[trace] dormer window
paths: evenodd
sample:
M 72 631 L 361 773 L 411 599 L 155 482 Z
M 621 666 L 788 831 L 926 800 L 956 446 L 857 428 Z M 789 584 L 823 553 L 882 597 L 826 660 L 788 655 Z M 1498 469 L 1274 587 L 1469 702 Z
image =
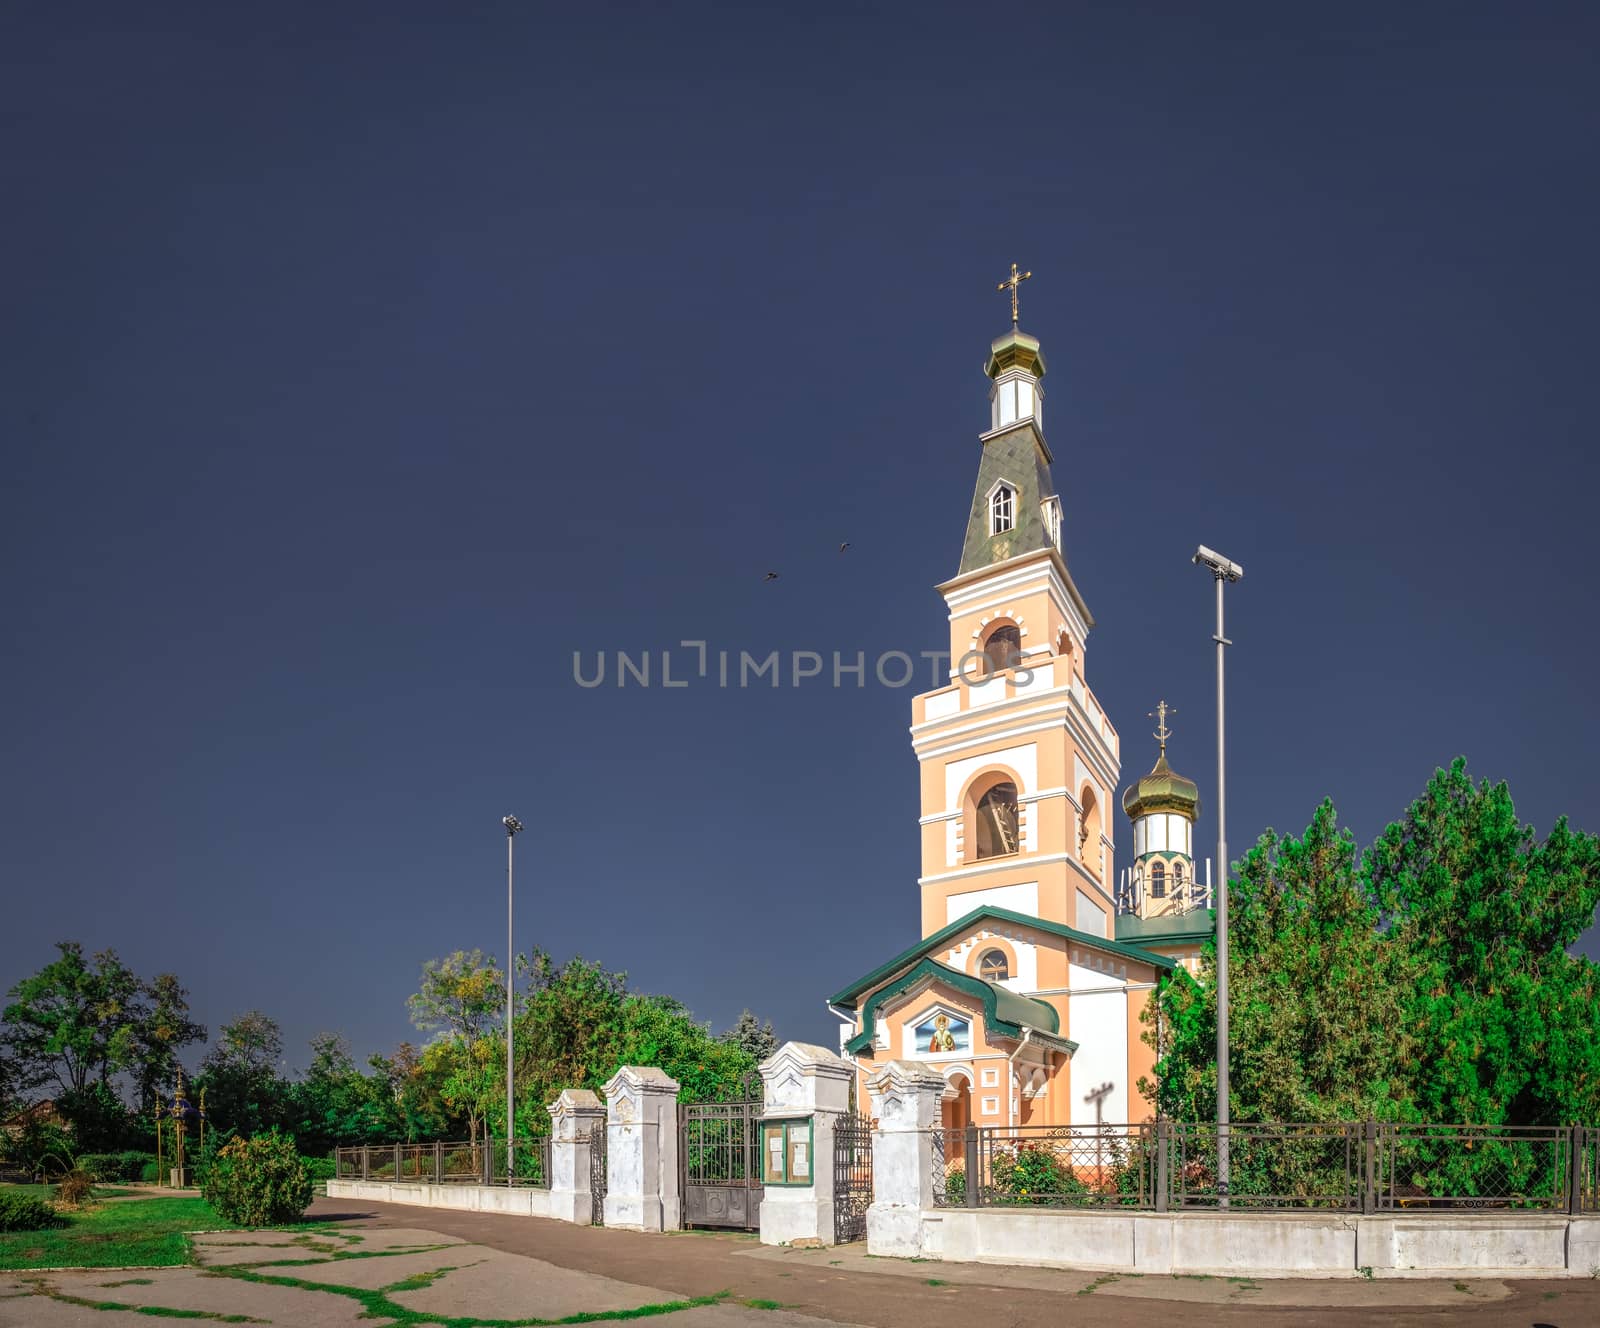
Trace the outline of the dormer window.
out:
M 992 492 L 990 498 L 990 521 L 991 535 L 997 535 L 1012 530 L 1015 524 L 1016 491 L 1010 486 L 1002 482 Z
M 1059 497 L 1051 496 L 1042 502 L 1041 511 L 1044 526 L 1049 539 L 1057 549 L 1061 549 L 1062 525 L 1062 512 Z

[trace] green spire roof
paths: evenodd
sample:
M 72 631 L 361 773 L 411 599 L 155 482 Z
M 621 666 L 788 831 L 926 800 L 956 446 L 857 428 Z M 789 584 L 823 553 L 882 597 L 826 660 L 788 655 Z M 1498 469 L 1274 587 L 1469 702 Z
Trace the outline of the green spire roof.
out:
M 958 575 L 969 573 L 1010 558 L 1055 547 L 1042 513 L 1043 500 L 1056 494 L 1049 468 L 1052 457 L 1035 421 L 1026 418 L 984 442 Z M 1046 370 L 1038 340 L 1015 328 L 994 340 L 984 371 L 992 378 L 1017 368 L 1040 379 Z M 990 534 L 989 500 L 995 485 L 1003 480 L 1016 491 L 1014 526 L 1001 534 Z

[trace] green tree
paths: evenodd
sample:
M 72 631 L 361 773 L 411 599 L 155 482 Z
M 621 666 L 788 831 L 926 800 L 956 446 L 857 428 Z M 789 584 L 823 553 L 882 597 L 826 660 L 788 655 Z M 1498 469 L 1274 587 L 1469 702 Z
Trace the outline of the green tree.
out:
M 86 958 L 82 946 L 74 941 L 57 943 L 58 958 L 12 988 L 0 1021 L 0 1043 L 23 1092 L 49 1085 L 56 1094 L 81 1093 L 92 1083 L 108 1083 L 112 1076 L 136 1063 L 141 983 L 111 949 Z
M 418 1028 L 439 1034 L 423 1051 L 422 1068 L 443 1102 L 452 1110 L 466 1117 L 470 1139 L 477 1140 L 480 1126 L 498 1096 L 503 1101 L 504 1090 L 493 1070 L 494 1046 L 504 1047 L 496 1036 L 503 1013 L 504 977 L 494 960 L 475 950 L 455 952 L 443 959 L 425 963 L 418 992 L 407 1000 L 412 1020 Z
M 375 1088 L 387 1094 L 392 1103 L 400 1137 L 409 1142 L 443 1137 L 448 1130 L 448 1110 L 433 1083 L 423 1069 L 421 1053 L 412 1043 L 402 1041 L 391 1055 L 373 1055 L 368 1062 Z
M 1427 1119 L 1478 1123 L 1551 1124 L 1600 1119 L 1600 967 L 1567 951 L 1593 920 L 1600 897 L 1600 838 L 1572 830 L 1562 817 L 1544 840 L 1519 820 L 1505 784 L 1473 783 L 1461 759 L 1436 774 L 1402 820 L 1390 826 L 1367 854 L 1367 872 L 1392 943 L 1405 953 L 1409 970 L 1404 992 L 1404 1027 L 1425 1050 L 1413 1090 L 1420 1110 Z
M 206 1030 L 188 1016 L 187 993 L 172 973 L 143 982 L 109 949 L 86 959 L 81 944 L 62 942 L 56 959 L 14 987 L 0 1021 L 0 1048 L 14 1093 L 48 1090 L 72 1127 L 80 1150 L 115 1150 L 143 1140 L 141 1128 L 125 1107 L 117 1086 L 125 1073 L 131 1079 L 138 1103 L 152 1102 L 158 1086 L 170 1088 L 180 1048 L 204 1039 Z
M 162 973 L 144 985 L 134 1035 L 131 1070 L 136 1104 L 151 1103 L 161 1092 L 170 1092 L 178 1070 L 178 1052 L 184 1047 L 205 1041 L 207 1034 L 205 1026 L 190 1018 L 187 990 L 173 973 Z
M 527 986 L 519 1006 L 516 1034 L 519 1121 L 534 1127 L 543 1119 L 545 1106 L 565 1087 L 600 1089 L 622 1064 L 657 1065 L 680 1082 L 685 1101 L 708 1101 L 740 1096 L 757 1062 L 751 1052 L 734 1041 L 717 1038 L 675 998 L 629 991 L 626 974 L 606 970 L 602 965 L 577 957 L 559 965 L 538 949 L 523 966 Z
M 1559 1124 L 1600 1119 L 1600 965 L 1568 952 L 1600 905 L 1600 838 L 1572 830 L 1562 818 L 1543 839 L 1518 819 L 1505 784 L 1474 783 L 1461 760 L 1431 778 L 1421 798 L 1362 855 L 1325 802 L 1300 840 L 1265 833 L 1231 880 L 1231 1109 L 1234 1120 L 1351 1120 L 1366 1117 L 1491 1125 Z M 1158 1082 L 1140 1085 L 1173 1119 L 1206 1120 L 1215 1116 L 1214 950 L 1206 947 L 1198 983 L 1179 971 L 1146 1010 L 1145 1040 L 1158 1047 Z M 1471 1184 L 1465 1175 L 1432 1184 Z
M 1349 831 L 1339 829 L 1333 804 L 1325 800 L 1301 838 L 1266 832 L 1239 865 L 1230 887 L 1231 1113 L 1236 1120 L 1312 1121 L 1395 1119 L 1408 1111 L 1417 1050 L 1404 1021 L 1405 955 L 1379 931 L 1379 913 L 1364 887 L 1357 847 Z M 1202 1121 L 1215 1115 L 1215 948 L 1208 943 L 1198 983 L 1179 971 L 1146 1014 L 1145 1041 L 1160 1044 L 1158 1105 L 1166 1116 Z M 1144 1081 L 1147 1096 L 1157 1088 Z
M 321 1156 L 337 1146 L 390 1141 L 404 1133 L 387 1077 L 379 1073 L 365 1075 L 354 1063 L 344 1037 L 327 1032 L 311 1039 L 312 1059 L 306 1074 L 290 1088 L 294 1136 L 304 1154 Z
M 763 1022 L 747 1007 L 741 1013 L 734 1026 L 722 1034 L 720 1040 L 740 1047 L 752 1057 L 758 1064 L 773 1054 L 779 1046 L 779 1041 L 770 1020 Z
M 212 1128 L 248 1136 L 286 1125 L 290 1110 L 290 1088 L 281 1071 L 283 1044 L 279 1024 L 261 1011 L 253 1010 L 222 1026 L 215 1043 L 202 1061 L 194 1089 L 205 1091 Z

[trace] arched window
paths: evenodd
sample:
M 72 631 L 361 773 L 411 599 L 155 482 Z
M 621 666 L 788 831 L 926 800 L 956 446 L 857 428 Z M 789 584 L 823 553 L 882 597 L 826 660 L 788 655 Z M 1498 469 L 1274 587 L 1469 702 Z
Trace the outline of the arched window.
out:
M 983 794 L 976 807 L 976 858 L 982 859 L 1011 854 L 1018 852 L 1018 810 L 1016 785 L 1007 780 L 994 785 Z
M 1150 872 L 1150 893 L 1153 898 L 1164 898 L 1166 894 L 1166 876 L 1164 863 L 1158 860 L 1151 865 Z
M 1180 898 L 1184 895 L 1185 870 L 1182 862 L 1174 862 L 1173 867 L 1173 896 Z
M 1001 671 L 1017 667 L 1021 662 L 1021 639 L 1019 629 L 1013 625 L 1005 624 L 994 629 L 985 640 L 984 653 L 987 662 L 986 675 L 992 675 Z
M 1015 523 L 1015 491 L 1008 485 L 1002 483 L 995 488 L 990 497 L 990 516 L 991 534 L 998 534 L 1011 530 Z
M 1009 961 L 1002 950 L 992 949 L 982 955 L 979 966 L 979 975 L 986 981 L 995 982 L 1006 981 L 1009 977 Z

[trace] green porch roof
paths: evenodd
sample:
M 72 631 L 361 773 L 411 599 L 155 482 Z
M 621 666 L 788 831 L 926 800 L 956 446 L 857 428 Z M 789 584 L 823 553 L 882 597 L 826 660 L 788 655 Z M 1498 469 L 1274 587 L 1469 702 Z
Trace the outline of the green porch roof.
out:
M 931 952 L 946 946 L 953 939 L 982 919 L 989 918 L 1026 926 L 1164 970 L 1172 970 L 1176 965 L 1173 959 L 1122 941 L 1095 936 L 1060 924 L 990 905 L 977 908 L 907 949 L 829 998 L 830 1003 L 849 1009 L 855 1009 L 861 994 L 889 978 L 903 968 Z
M 875 1042 L 877 1015 L 885 1003 L 925 981 L 939 981 L 982 1001 L 986 1031 L 1005 1037 L 1021 1039 L 1026 1029 L 1041 1032 L 1069 1048 L 1069 1054 L 1077 1049 L 1077 1044 L 1059 1037 L 1059 1014 L 1046 1002 L 1023 996 L 1004 987 L 972 976 L 925 956 L 896 981 L 879 989 L 868 999 L 862 1012 L 862 1031 L 846 1042 L 846 1049 L 852 1056 L 872 1048 Z
M 1114 923 L 1118 941 L 1144 946 L 1180 944 L 1208 939 L 1213 936 L 1215 928 L 1215 915 L 1213 910 L 1206 909 L 1183 914 L 1169 914 L 1146 920 L 1132 914 L 1119 915 Z

